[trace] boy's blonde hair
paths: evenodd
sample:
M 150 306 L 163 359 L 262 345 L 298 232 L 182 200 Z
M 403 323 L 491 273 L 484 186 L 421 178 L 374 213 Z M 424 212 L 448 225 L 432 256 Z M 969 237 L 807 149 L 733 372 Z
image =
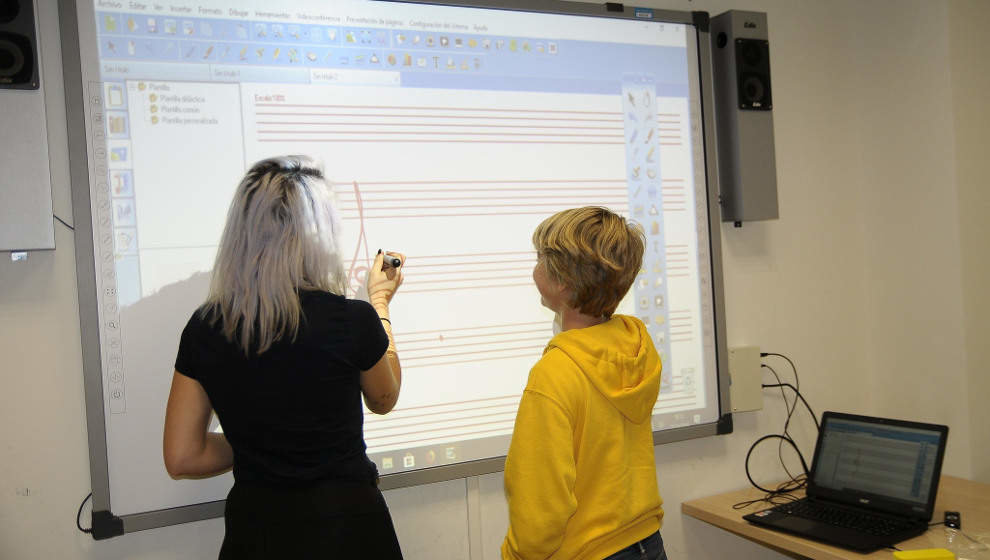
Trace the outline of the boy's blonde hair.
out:
M 610 317 L 631 286 L 640 269 L 645 246 L 645 237 L 642 227 L 602 207 L 584 207 L 562 211 L 544 220 L 535 230 L 532 239 L 539 258 L 543 260 L 549 278 L 571 290 L 568 305 L 587 315 Z

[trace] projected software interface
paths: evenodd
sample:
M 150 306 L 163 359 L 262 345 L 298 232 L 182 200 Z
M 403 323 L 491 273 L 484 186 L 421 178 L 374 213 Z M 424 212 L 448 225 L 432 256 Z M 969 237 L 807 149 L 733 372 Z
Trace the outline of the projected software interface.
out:
M 146 343 L 149 316 L 160 331 L 177 330 L 202 299 L 232 192 L 251 163 L 276 154 L 303 153 L 321 158 L 336 191 L 345 229 L 343 244 L 352 296 L 379 247 L 407 253 L 406 281 L 391 312 L 404 370 L 403 392 L 397 408 L 387 416 L 366 415 L 365 432 L 369 455 L 384 474 L 505 454 L 526 376 L 552 334 L 549 312 L 542 308 L 530 275 L 536 258 L 529 239 L 537 223 L 559 210 L 584 205 L 604 205 L 642 224 L 648 241 L 643 267 L 620 311 L 644 320 L 664 361 L 663 383 L 654 418 L 654 428 L 713 422 L 717 414 L 707 211 L 698 108 L 692 105 L 691 28 L 630 21 L 375 3 L 334 3 L 274 13 L 256 2 L 172 2 L 166 7 L 127 5 L 111 10 L 100 2 L 95 9 L 100 82 L 89 82 L 95 146 L 94 207 L 104 345 L 109 447 L 135 441 L 134 420 L 162 389 L 147 368 L 149 353 L 168 369 L 176 347 Z

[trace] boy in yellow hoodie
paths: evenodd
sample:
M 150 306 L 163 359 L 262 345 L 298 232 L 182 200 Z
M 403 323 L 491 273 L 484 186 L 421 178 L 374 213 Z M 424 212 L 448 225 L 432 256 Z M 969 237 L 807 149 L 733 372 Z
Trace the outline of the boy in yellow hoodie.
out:
M 540 361 L 532 368 L 519 408 L 504 473 L 510 524 L 500 553 L 505 560 L 667 560 L 659 530 L 663 517 L 654 464 L 651 415 L 660 387 L 661 361 L 644 324 L 637 318 L 612 314 L 639 272 L 645 245 L 642 229 L 604 208 L 588 207 L 563 211 L 545 220 L 532 235 L 538 258 L 533 274 L 543 305 L 556 312 L 560 332 L 550 340 Z

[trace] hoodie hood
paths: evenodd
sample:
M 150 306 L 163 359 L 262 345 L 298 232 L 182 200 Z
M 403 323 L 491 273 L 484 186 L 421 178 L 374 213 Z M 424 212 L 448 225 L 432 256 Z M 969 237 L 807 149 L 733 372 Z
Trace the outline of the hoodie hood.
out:
M 614 314 L 610 320 L 595 326 L 565 331 L 555 336 L 549 343 L 545 352 L 558 348 L 571 358 L 596 389 L 601 394 L 626 417 L 633 422 L 641 423 L 650 417 L 659 393 L 661 369 L 661 360 L 642 321 L 634 317 Z

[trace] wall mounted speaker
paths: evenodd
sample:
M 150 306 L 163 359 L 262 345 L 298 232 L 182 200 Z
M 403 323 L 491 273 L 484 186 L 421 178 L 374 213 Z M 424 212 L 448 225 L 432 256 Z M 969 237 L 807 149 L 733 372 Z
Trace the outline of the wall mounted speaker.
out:
M 0 0 L 0 89 L 39 89 L 39 81 L 36 31 L 33 0 Z
M 720 196 L 723 221 L 732 221 L 738 226 L 745 221 L 775 219 L 779 217 L 778 208 L 772 111 L 773 103 L 770 75 L 770 60 L 766 13 L 732 10 L 711 18 L 713 81 L 716 103 L 716 131 L 718 147 Z

